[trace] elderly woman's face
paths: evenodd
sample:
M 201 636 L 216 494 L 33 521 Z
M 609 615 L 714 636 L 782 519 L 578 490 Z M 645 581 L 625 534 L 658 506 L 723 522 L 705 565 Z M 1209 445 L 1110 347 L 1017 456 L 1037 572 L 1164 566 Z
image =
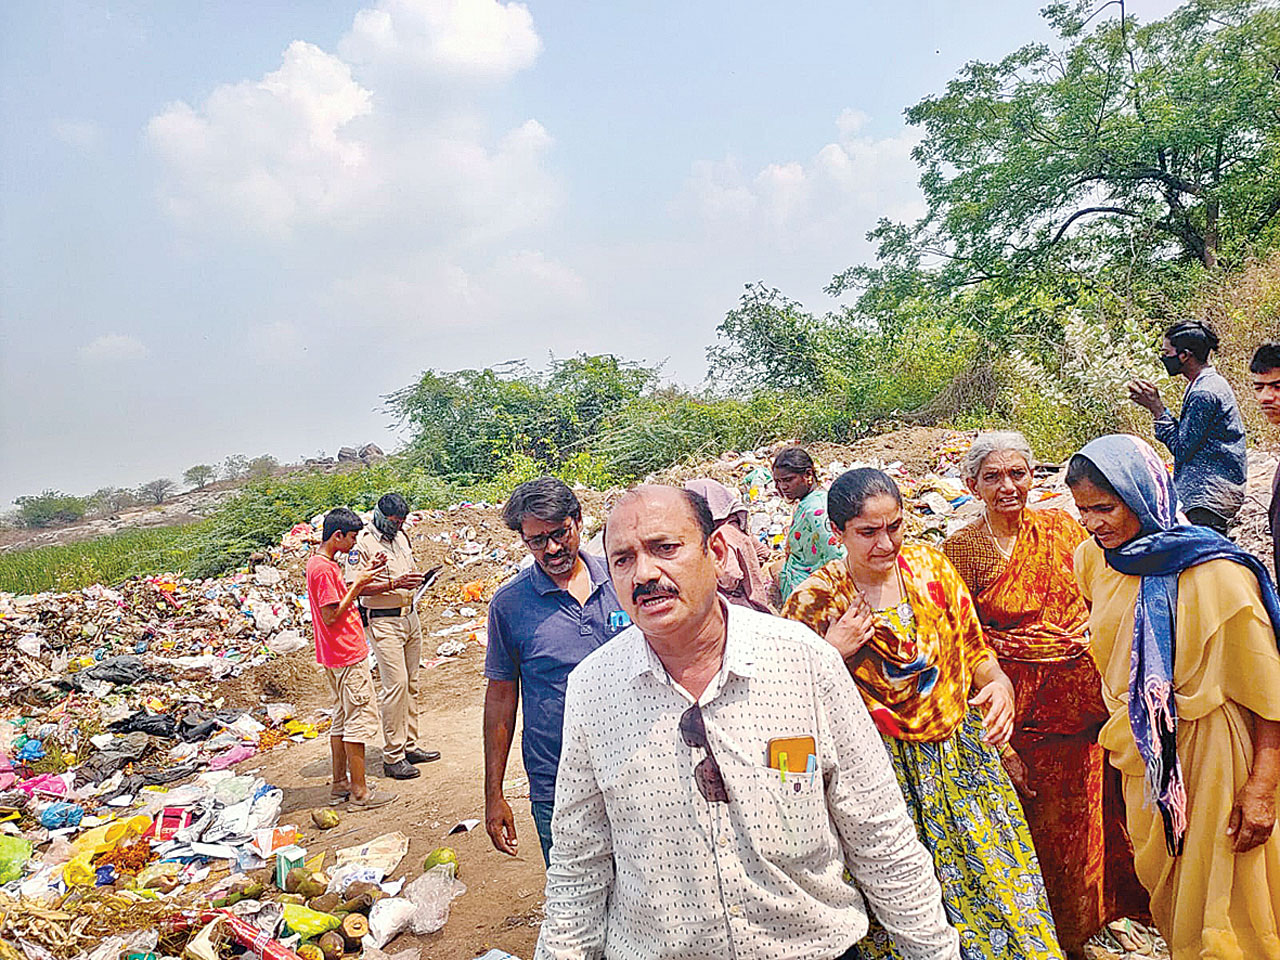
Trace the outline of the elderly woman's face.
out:
M 1023 454 L 1010 450 L 997 450 L 988 455 L 982 463 L 976 477 L 966 481 L 969 489 L 984 502 L 989 512 L 1011 515 L 1020 514 L 1025 507 L 1033 481 L 1033 474 Z

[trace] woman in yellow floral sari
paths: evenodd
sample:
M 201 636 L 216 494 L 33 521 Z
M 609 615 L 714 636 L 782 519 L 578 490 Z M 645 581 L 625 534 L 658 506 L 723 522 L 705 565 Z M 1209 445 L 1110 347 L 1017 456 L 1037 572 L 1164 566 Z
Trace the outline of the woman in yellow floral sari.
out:
M 1134 872 L 1118 772 L 1108 768 L 1097 736 L 1107 718 L 1098 672 L 1089 654 L 1088 611 L 1073 574 L 1073 552 L 1088 536 L 1078 521 L 1062 509 L 1028 509 L 1034 464 L 1029 444 L 1019 432 L 996 432 L 979 435 L 962 464 L 968 488 L 984 502 L 984 514 L 944 542 L 943 549 L 972 592 L 985 636 L 1015 688 L 1015 731 L 1001 758 L 1019 790 L 1043 874 L 1060 942 L 1069 960 L 1083 960 L 1085 942 L 1111 920 L 1147 918 L 1147 897 Z M 1113 932 L 1133 944 L 1142 938 L 1127 925 Z
M 811 626 L 841 652 L 888 747 L 902 791 L 923 843 L 933 856 L 949 920 L 959 930 L 963 960 L 1038 960 L 1062 957 L 1031 838 L 1017 796 L 997 752 L 1008 742 L 1013 722 L 1013 688 L 984 640 L 971 597 L 962 579 L 941 552 L 921 544 L 903 545 L 902 497 L 892 479 L 881 471 L 863 468 L 841 475 L 828 491 L 829 520 L 846 547 L 846 557 L 826 564 L 800 585 L 785 604 L 782 614 Z M 883 929 L 875 927 L 853 950 L 867 960 L 902 957 Z

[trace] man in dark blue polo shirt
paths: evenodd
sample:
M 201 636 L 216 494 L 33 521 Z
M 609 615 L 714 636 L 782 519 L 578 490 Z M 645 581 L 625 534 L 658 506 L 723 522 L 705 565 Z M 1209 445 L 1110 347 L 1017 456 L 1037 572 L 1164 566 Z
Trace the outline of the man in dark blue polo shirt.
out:
M 486 828 L 496 849 L 514 856 L 519 851 L 513 816 L 502 790 L 508 756 L 513 739 L 518 699 L 524 707 L 523 759 L 530 786 L 531 807 L 545 862 L 549 861 L 556 775 L 559 763 L 566 682 L 570 672 L 587 655 L 629 625 L 610 580 L 604 559 L 580 553 L 581 507 L 574 493 L 559 479 L 545 477 L 519 485 L 504 508 L 503 521 L 520 535 L 536 561 L 496 591 L 488 609 L 488 647 L 485 670 L 488 681 L 484 709 Z

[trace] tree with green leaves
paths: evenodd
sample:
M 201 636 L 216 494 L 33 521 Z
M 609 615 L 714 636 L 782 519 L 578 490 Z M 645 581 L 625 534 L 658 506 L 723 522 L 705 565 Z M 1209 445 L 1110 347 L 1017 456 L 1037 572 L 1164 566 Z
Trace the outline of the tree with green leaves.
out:
M 184 482 L 198 489 L 202 489 L 216 478 L 217 471 L 214 466 L 207 464 L 196 464 L 186 470 L 183 475 Z
M 846 354 L 839 325 L 830 318 L 816 317 L 776 289 L 758 282 L 747 285 L 737 307 L 729 312 L 716 330 L 717 342 L 707 349 L 708 377 L 716 384 L 734 393 L 748 395 L 763 389 L 815 393 L 828 385 L 832 371 Z
M 138 495 L 140 499 L 157 505 L 162 504 L 169 495 L 177 486 L 170 478 L 158 478 L 138 486 Z
M 656 382 L 657 371 L 607 355 L 583 356 L 552 360 L 546 371 L 533 371 L 519 361 L 485 369 L 447 372 L 425 371 L 417 382 L 385 397 L 388 411 L 412 433 L 407 455 L 433 472 L 450 477 L 486 478 L 496 476 L 516 457 L 526 457 L 551 469 L 575 454 L 609 416 L 639 396 Z
M 1241 264 L 1250 254 L 1280 243 L 1280 10 L 1264 0 L 1192 0 L 1164 19 L 1141 25 L 1120 0 L 1052 3 L 1044 12 L 1060 39 L 1060 47 L 1029 43 L 997 63 L 970 62 L 940 95 L 927 97 L 905 112 L 909 122 L 922 128 L 924 137 L 914 151 L 928 212 L 910 227 L 885 221 L 870 235 L 879 245 L 879 264 L 852 268 L 834 279 L 831 294 L 860 289 L 859 315 L 882 321 L 914 298 L 933 298 L 983 332 L 1056 339 L 1063 310 L 1102 289 L 1152 305 L 1177 297 L 1207 269 Z
M 279 465 L 278 459 L 269 454 L 264 454 L 250 460 L 246 467 L 245 475 L 251 479 L 262 479 L 272 476 Z
M 97 515 L 108 516 L 137 505 L 138 499 L 134 492 L 127 489 L 107 486 L 99 489 L 87 498 L 88 509 Z

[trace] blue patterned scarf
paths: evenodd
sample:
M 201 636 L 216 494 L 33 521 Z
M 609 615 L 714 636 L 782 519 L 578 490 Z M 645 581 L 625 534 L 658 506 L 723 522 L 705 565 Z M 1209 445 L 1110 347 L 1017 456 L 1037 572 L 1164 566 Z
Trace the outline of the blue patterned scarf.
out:
M 1181 854 L 1187 823 L 1187 794 L 1177 751 L 1177 716 L 1173 682 L 1174 670 L 1178 575 L 1187 568 L 1216 559 L 1227 559 L 1247 567 L 1256 577 L 1267 613 L 1280 638 L 1280 598 L 1264 565 L 1251 554 L 1207 527 L 1191 526 L 1178 518 L 1176 497 L 1167 468 L 1147 443 L 1134 436 L 1112 435 L 1093 440 L 1077 454 L 1093 462 L 1141 522 L 1141 534 L 1117 548 L 1105 550 L 1106 562 L 1120 573 L 1142 578 L 1134 613 L 1134 628 L 1130 664 L 1128 713 L 1135 740 L 1146 767 L 1146 785 L 1163 818 L 1167 848 L 1172 857 Z

